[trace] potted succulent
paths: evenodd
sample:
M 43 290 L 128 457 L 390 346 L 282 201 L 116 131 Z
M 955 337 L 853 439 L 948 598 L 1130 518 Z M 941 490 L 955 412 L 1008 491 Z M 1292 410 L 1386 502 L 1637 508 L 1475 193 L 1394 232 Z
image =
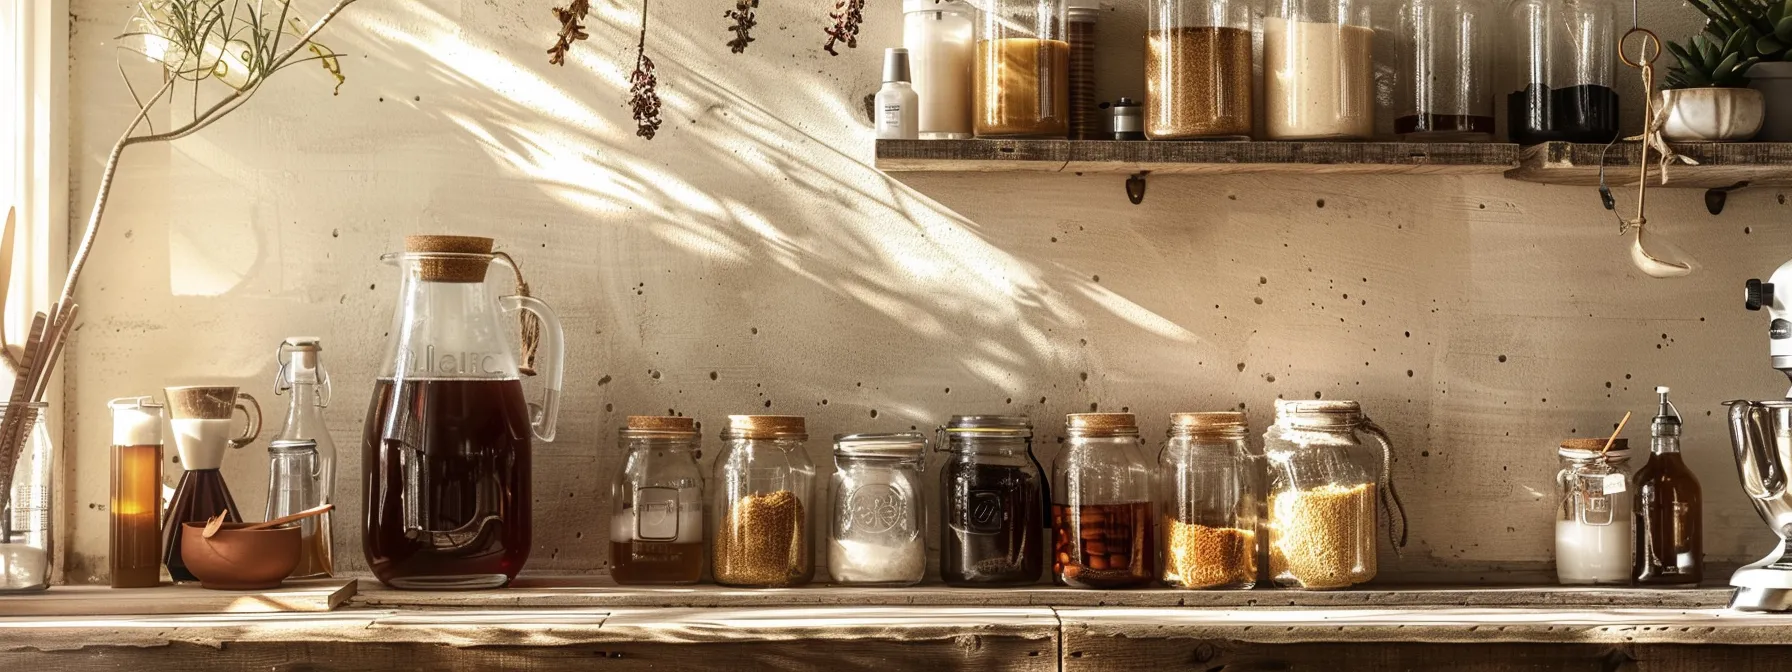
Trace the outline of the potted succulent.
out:
M 1687 0 L 1707 18 L 1706 31 L 1715 39 L 1725 41 L 1739 33 L 1743 36 L 1736 52 L 1746 57 L 1757 57 L 1759 62 L 1749 71 L 1750 87 L 1763 93 L 1766 107 L 1772 113 L 1765 118 L 1764 126 L 1756 139 L 1760 141 L 1792 142 L 1792 0 Z
M 1660 129 L 1664 138 L 1671 141 L 1696 141 L 1715 142 L 1748 140 L 1761 129 L 1765 113 L 1763 92 L 1748 87 L 1750 69 L 1757 64 L 1759 57 L 1748 53 L 1749 34 L 1745 31 L 1734 31 L 1721 43 L 1713 40 L 1708 25 L 1707 32 L 1696 35 L 1685 46 L 1670 41 L 1666 46 L 1679 63 L 1669 68 L 1659 102 L 1661 113 Z

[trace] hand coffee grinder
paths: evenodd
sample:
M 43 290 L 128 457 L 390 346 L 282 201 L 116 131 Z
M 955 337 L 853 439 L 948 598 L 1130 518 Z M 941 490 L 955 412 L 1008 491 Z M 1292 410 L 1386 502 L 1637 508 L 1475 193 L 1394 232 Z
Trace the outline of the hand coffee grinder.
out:
M 1745 611 L 1792 611 L 1792 553 L 1787 540 L 1792 537 L 1792 490 L 1789 486 L 1787 469 L 1792 466 L 1792 391 L 1788 391 L 1786 399 L 1771 401 L 1728 401 L 1730 428 L 1741 484 L 1761 516 L 1780 538 L 1780 544 L 1765 558 L 1735 571 L 1730 584 L 1736 588 L 1729 607 Z M 1792 261 L 1777 268 L 1767 283 L 1752 278 L 1746 285 L 1746 307 L 1751 310 L 1767 309 L 1770 318 L 1769 341 L 1771 365 L 1792 379 Z

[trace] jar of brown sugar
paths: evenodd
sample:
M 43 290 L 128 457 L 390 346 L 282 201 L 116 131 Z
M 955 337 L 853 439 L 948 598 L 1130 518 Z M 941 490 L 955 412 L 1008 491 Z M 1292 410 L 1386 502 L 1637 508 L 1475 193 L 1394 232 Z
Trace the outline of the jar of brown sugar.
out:
M 1143 586 L 1157 579 L 1152 504 L 1152 474 L 1140 452 L 1140 440 L 1135 417 L 1128 413 L 1086 413 L 1067 416 L 1065 446 L 1054 462 L 1052 486 L 1053 504 L 1053 574 L 1059 584 L 1082 588 L 1127 588 Z
M 1159 535 L 1162 542 L 1162 579 L 1168 586 L 1182 588 L 1251 588 L 1256 584 L 1258 563 L 1256 463 L 1248 450 L 1246 416 L 1239 412 L 1172 414 L 1168 437 L 1159 456 L 1158 501 L 1161 510 Z
M 787 587 L 808 584 L 813 577 L 813 513 L 815 468 L 805 449 L 807 438 L 805 422 L 801 416 L 729 415 L 727 428 L 722 432 L 723 448 L 715 466 L 714 493 L 716 518 L 711 557 L 714 577 L 718 584 L 745 587 Z
M 1201 138 L 1249 139 L 1252 129 L 1253 45 L 1250 4 L 1239 0 L 1152 0 L 1145 48 L 1145 133 L 1152 140 L 1177 140 Z

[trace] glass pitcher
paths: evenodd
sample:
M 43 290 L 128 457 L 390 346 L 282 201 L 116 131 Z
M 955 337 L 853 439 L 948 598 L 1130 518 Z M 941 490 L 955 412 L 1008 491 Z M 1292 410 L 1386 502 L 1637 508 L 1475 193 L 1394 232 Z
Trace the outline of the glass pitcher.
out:
M 1363 415 L 1357 401 L 1298 401 L 1276 400 L 1276 423 L 1266 432 L 1264 449 L 1270 478 L 1268 513 L 1270 572 L 1276 586 L 1311 589 L 1339 589 L 1369 581 L 1377 574 L 1377 500 L 1388 519 L 1389 537 L 1396 549 L 1405 544 L 1405 515 L 1391 481 L 1391 445 L 1384 431 Z M 1367 463 L 1362 456 L 1366 451 L 1357 434 L 1360 429 L 1375 440 L 1379 464 Z
M 485 282 L 487 269 L 495 262 L 514 272 L 516 266 L 503 254 L 494 255 L 489 238 L 429 235 L 406 237 L 406 251 L 381 258 L 400 267 L 402 283 L 389 340 L 367 414 L 363 440 L 364 552 L 373 574 L 388 586 L 409 589 L 469 589 L 502 587 L 518 574 L 527 558 L 531 540 L 531 440 L 553 441 L 562 376 L 562 331 L 554 312 L 540 300 L 520 295 L 494 296 Z M 540 321 L 540 342 L 536 353 L 545 388 L 540 403 L 526 402 L 520 377 L 517 311 L 526 311 Z

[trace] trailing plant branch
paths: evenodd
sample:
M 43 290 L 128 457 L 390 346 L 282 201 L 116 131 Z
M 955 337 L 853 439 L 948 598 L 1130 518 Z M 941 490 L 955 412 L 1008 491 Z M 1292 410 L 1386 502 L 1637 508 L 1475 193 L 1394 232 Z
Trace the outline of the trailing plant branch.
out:
M 862 23 L 865 0 L 836 0 L 835 11 L 828 16 L 836 22 L 825 31 L 828 37 L 823 49 L 831 55 L 839 55 L 835 44 L 844 42 L 847 48 L 857 49 L 857 37 Z
M 759 5 L 759 0 L 736 0 L 735 8 L 724 13 L 724 17 L 734 19 L 735 23 L 728 29 L 736 35 L 727 44 L 733 53 L 744 53 L 748 44 L 756 40 L 751 35 L 751 31 L 757 24 L 755 12 Z
M 589 0 L 572 0 L 567 7 L 554 7 L 553 13 L 561 25 L 556 42 L 547 52 L 550 56 L 549 63 L 553 65 L 564 65 L 566 55 L 574 42 L 588 39 L 589 35 L 581 22 L 587 18 L 590 9 Z
M 651 141 L 662 125 L 661 112 L 661 101 L 657 94 L 657 80 L 654 63 L 645 52 L 649 0 L 642 0 L 642 18 L 637 49 L 637 61 L 635 69 L 631 75 L 630 101 L 633 117 L 637 124 L 637 135 Z

